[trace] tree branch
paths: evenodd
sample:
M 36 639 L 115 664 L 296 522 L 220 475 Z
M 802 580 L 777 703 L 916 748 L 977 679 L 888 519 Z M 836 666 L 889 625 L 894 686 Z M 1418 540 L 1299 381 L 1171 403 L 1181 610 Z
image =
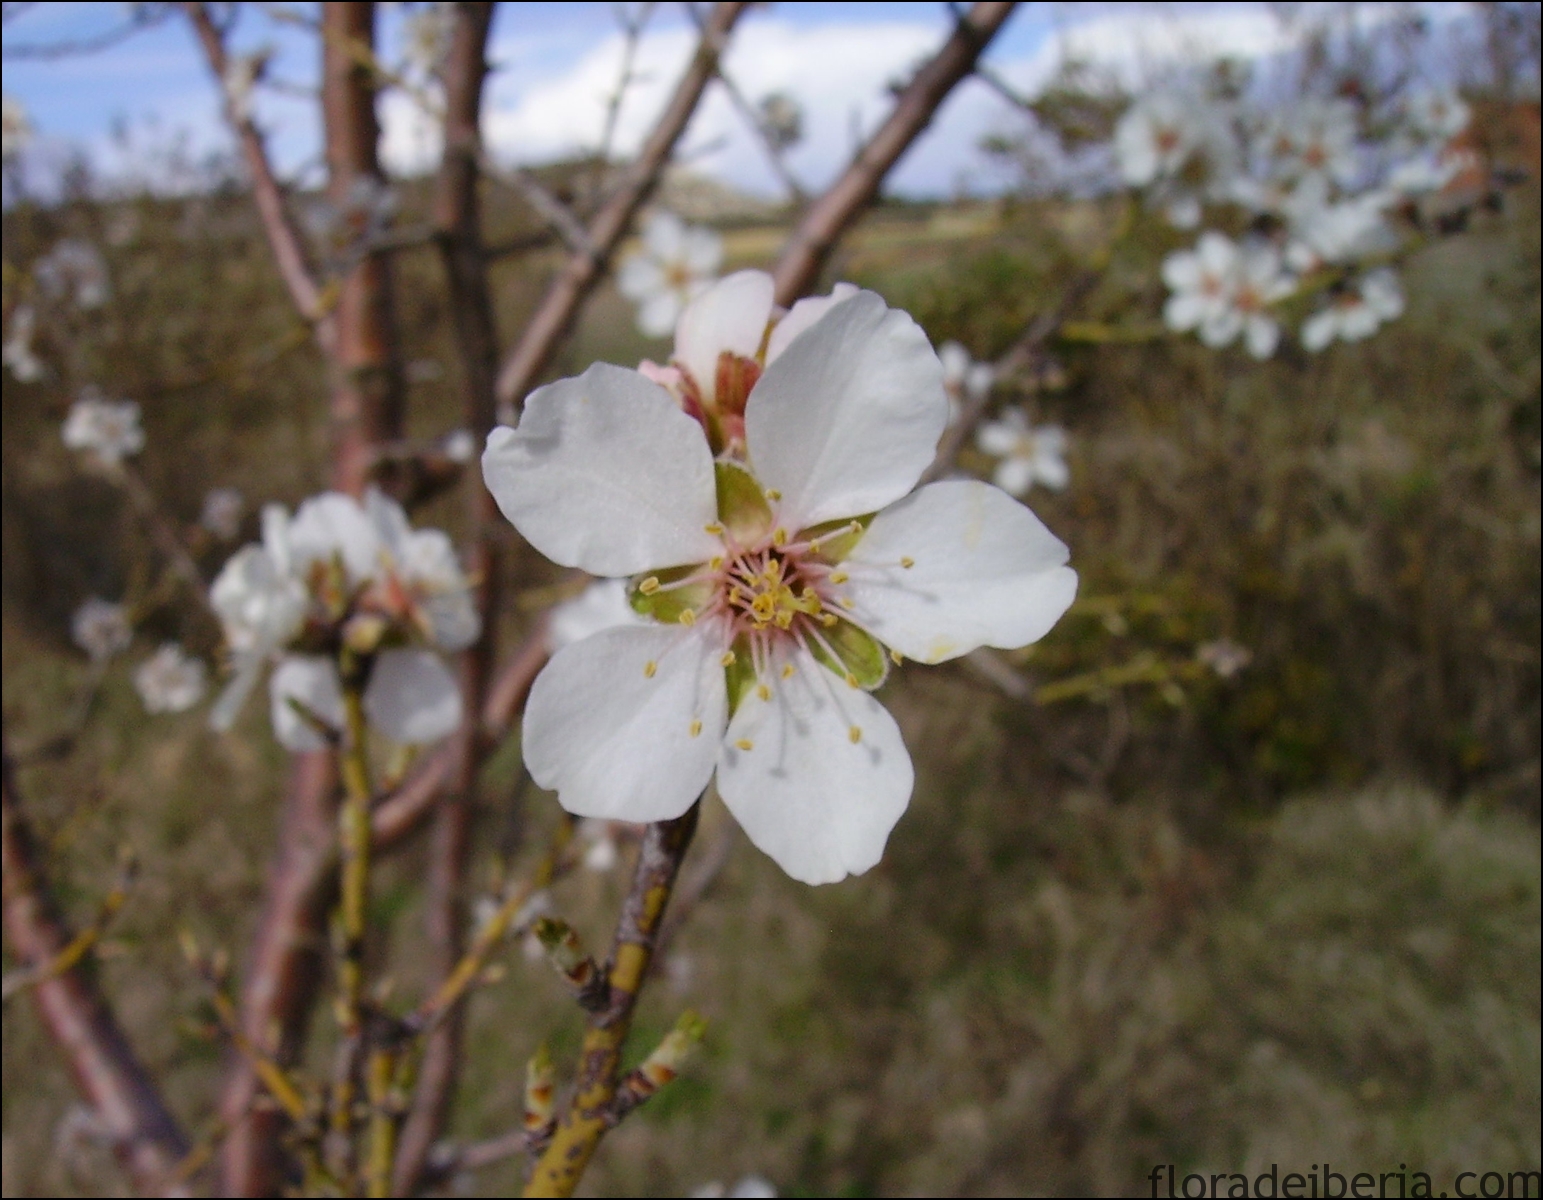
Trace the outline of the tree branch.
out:
M 8 751 L 0 744 L 0 781 L 3 785 L 3 819 L 0 823 L 0 857 L 3 861 L 3 918 L 17 960 L 40 975 L 30 989 L 36 1009 L 51 1039 L 66 1058 L 78 1088 L 110 1134 L 116 1156 L 140 1192 L 173 1195 L 190 1194 L 176 1177 L 177 1166 L 188 1151 L 188 1142 L 154 1082 L 135 1055 L 84 960 L 50 972 L 75 939 L 52 902 L 34 838 L 26 820 Z
M 889 117 L 860 150 L 846 172 L 809 207 L 781 253 L 773 271 L 777 304 L 789 305 L 816 286 L 821 271 L 843 233 L 875 198 L 888 172 L 922 132 L 952 88 L 973 72 L 978 58 L 1015 8 L 1014 2 L 978 2 L 958 22 L 952 35 L 898 95 Z
M 496 396 L 510 417 L 546 367 L 591 291 L 599 283 L 610 259 L 636 213 L 650 195 L 715 72 L 723 41 L 749 6 L 741 0 L 725 0 L 715 5 L 692 59 L 638 157 L 625 174 L 622 183 L 586 228 L 591 253 L 574 255 L 551 284 L 541 304 L 498 374 Z

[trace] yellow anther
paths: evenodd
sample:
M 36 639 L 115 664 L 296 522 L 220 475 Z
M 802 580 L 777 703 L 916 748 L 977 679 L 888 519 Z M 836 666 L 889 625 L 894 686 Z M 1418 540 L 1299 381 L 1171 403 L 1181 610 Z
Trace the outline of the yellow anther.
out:
M 848 735 L 851 743 L 856 744 L 860 742 L 862 734 L 860 727 L 854 725 L 849 727 Z
M 898 650 L 890 649 L 890 656 L 894 663 L 898 665 L 902 664 L 904 660 L 902 655 Z
M 768 500 L 773 502 L 778 501 L 782 498 L 782 494 L 776 489 L 767 489 L 765 495 Z
M 724 652 L 720 659 L 720 665 L 726 668 L 734 664 L 736 660 L 736 656 L 732 649 Z
M 708 533 L 715 536 L 721 536 L 724 532 L 724 525 L 714 522 L 704 526 L 704 530 Z
M 774 530 L 772 540 L 774 545 L 781 546 L 786 543 L 788 536 L 787 531 L 783 528 L 779 527 Z
M 838 618 L 835 614 L 826 612 L 821 612 L 818 618 L 823 626 L 827 627 L 834 627 L 838 622 Z
M 848 597 L 843 596 L 843 597 L 838 598 L 838 605 L 844 609 L 851 609 L 853 606 L 853 601 Z
M 657 668 L 657 663 L 653 661 L 649 661 L 644 664 L 643 673 L 646 678 L 652 678 L 656 674 Z
M 907 556 L 903 556 L 900 560 L 900 564 L 904 569 L 909 569 L 915 565 L 915 560 Z
M 638 589 L 641 594 L 646 595 L 651 595 L 659 590 L 660 586 L 660 582 L 656 576 L 650 576 L 642 581 Z
M 792 612 L 785 610 L 780 610 L 775 614 L 774 621 L 779 629 L 786 630 L 790 628 L 793 616 Z
M 839 585 L 848 581 L 849 577 L 848 573 L 841 571 L 836 571 L 831 574 L 829 578 L 831 583 Z
M 689 733 L 692 738 L 698 737 L 701 734 L 703 727 L 701 719 L 693 719 L 690 724 L 689 729 Z
M 781 676 L 784 680 L 791 678 L 796 671 L 792 663 L 786 663 L 782 669 Z
M 708 565 L 710 569 L 715 571 L 721 569 L 724 563 L 724 558 L 721 556 L 714 556 L 709 559 Z
M 845 680 L 848 686 L 854 689 L 858 689 L 860 685 L 856 676 L 850 672 L 846 675 Z
M 747 752 L 753 750 L 753 742 L 749 739 L 742 738 L 735 741 L 735 745 L 739 749 Z
M 764 684 L 757 684 L 756 691 L 757 696 L 763 701 L 769 701 L 771 697 L 771 692 L 768 686 Z
M 695 625 L 696 615 L 693 609 L 687 608 L 681 611 L 679 618 L 680 623 L 688 627 Z

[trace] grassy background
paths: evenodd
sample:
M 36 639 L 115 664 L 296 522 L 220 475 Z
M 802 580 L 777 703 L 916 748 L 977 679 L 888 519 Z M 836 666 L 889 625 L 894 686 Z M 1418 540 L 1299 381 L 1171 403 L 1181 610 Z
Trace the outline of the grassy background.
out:
M 1041 645 L 1009 657 L 1035 684 L 1067 683 L 1055 704 L 1012 702 L 963 667 L 905 668 L 884 689 L 918 766 L 917 791 L 881 865 L 862 878 L 819 890 L 796 885 L 744 842 L 677 942 L 638 1019 L 637 1056 L 690 1004 L 712 1020 L 706 1048 L 682 1078 L 608 1138 L 584 1186 L 591 1194 L 673 1194 L 759 1172 L 789 1195 L 1146 1193 L 1153 1163 L 1205 1171 L 1288 1169 L 1536 1169 L 1539 1158 L 1539 205 L 1531 185 L 1408 265 L 1409 313 L 1369 342 L 1310 357 L 1291 345 L 1265 365 L 1170 338 L 1062 345 L 1059 376 L 1023 400 L 1072 432 L 1072 487 L 1029 501 L 1070 547 L 1083 583 L 1077 605 Z M 90 381 L 142 403 L 150 442 L 139 464 L 172 513 L 191 524 L 209 486 L 238 485 L 252 502 L 301 500 L 325 477 L 324 374 L 284 302 L 242 195 L 186 202 L 77 203 L 5 214 L 6 263 L 24 267 L 67 232 L 105 245 L 116 291 L 99 315 L 57 314 L 43 343 L 55 376 L 33 386 L 5 379 L 0 639 L 6 736 L 23 753 L 59 730 L 88 670 L 68 640 L 68 616 L 87 594 L 149 596 L 153 555 L 118 493 L 63 450 L 57 429 L 77 388 Z M 187 604 L 147 600 L 136 648 L 109 671 L 77 748 L 20 775 L 70 911 L 87 915 L 120 844 L 134 845 L 146 867 L 101 968 L 140 1047 L 190 1124 L 204 1117 L 223 1053 L 197 1032 L 204 1001 L 174 947 L 179 927 L 242 956 L 260 891 L 284 769 L 259 704 L 224 738 L 206 732 L 200 714 L 147 719 L 128 681 L 130 667 L 168 636 L 212 656 L 218 631 Z M 1104 207 L 1052 204 L 880 209 L 850 238 L 835 269 L 912 312 L 937 342 L 957 336 L 982 358 L 1003 351 L 1114 223 Z M 23 1000 L 4 1008 L 3 1192 L 100 1195 L 121 1187 L 107 1151 L 82 1134 L 68 1081 Z M 500 1133 L 518 1118 L 524 1061 L 543 1038 L 567 1065 L 581 1024 L 548 970 L 510 947 L 507 976 L 474 999 L 456 1135 Z M 398 259 L 405 358 L 443 367 L 414 372 L 412 433 L 431 437 L 456 425 L 454 360 L 433 256 L 409 252 Z M 472 879 L 485 889 L 524 830 L 528 847 L 557 817 L 552 797 L 520 783 L 515 742 L 490 764 Z M 377 877 L 378 963 L 405 1006 L 419 995 L 421 846 L 385 862 Z M 1161 305 L 1155 265 L 1178 240 L 1144 218 L 1081 315 L 1141 333 Z M 633 332 L 626 304 L 608 289 L 592 304 L 559 369 L 667 353 Z M 623 891 L 630 851 L 610 874 L 580 871 L 556 889 L 561 911 L 601 946 Z M 552 264 L 538 257 L 497 268 L 504 336 L 513 336 Z M 1254 662 L 1229 682 L 1196 667 L 1196 646 L 1222 636 L 1249 647 Z M 772 225 L 729 232 L 731 266 L 766 264 L 782 233 Z M 556 574 L 526 551 L 508 566 L 514 591 L 549 584 Z M 513 1163 L 456 1187 L 501 1195 L 518 1179 Z M 699 838 L 711 845 L 732 823 L 713 801 Z M 455 530 L 456 504 L 447 498 L 417 518 Z M 495 238 L 520 231 L 495 201 Z M 26 287 L 7 267 L 7 307 Z M 205 548 L 211 574 L 231 548 Z

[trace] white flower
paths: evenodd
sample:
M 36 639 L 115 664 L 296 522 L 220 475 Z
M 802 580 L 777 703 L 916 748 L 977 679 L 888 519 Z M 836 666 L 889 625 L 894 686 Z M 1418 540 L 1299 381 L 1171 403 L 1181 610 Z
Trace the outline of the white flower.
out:
M 404 59 L 410 72 L 424 78 L 438 75 L 449 50 L 454 24 L 454 5 L 447 3 L 430 3 L 408 15 L 403 26 Z
M 1177 89 L 1149 93 L 1127 109 L 1116 126 L 1113 145 L 1120 174 L 1129 185 L 1150 189 L 1148 200 L 1162 206 L 1171 224 L 1181 228 L 1193 228 L 1200 222 L 1204 197 L 1223 195 L 1237 167 L 1238 149 L 1225 113 L 1206 97 Z
M 132 401 L 114 401 L 104 398 L 99 389 L 89 386 L 82 390 L 62 426 L 62 439 L 67 447 L 92 453 L 104 463 L 115 466 L 141 450 L 145 443 L 145 436 L 140 424 L 140 406 Z
M 94 661 L 103 662 L 127 648 L 132 640 L 132 627 L 125 607 L 97 597 L 90 597 L 73 613 L 71 625 L 72 638 Z
M 1406 105 L 1406 118 L 1410 127 L 1419 137 L 1438 142 L 1447 142 L 1467 128 L 1471 116 L 1469 106 L 1451 89 L 1425 89 L 1411 96 Z
M 1247 667 L 1252 660 L 1252 653 L 1245 647 L 1225 638 L 1201 644 L 1196 651 L 1196 660 L 1211 669 L 1216 676 L 1224 680 L 1230 679 Z
M 1169 327 L 1178 331 L 1197 330 L 1203 343 L 1213 348 L 1225 347 L 1242 334 L 1250 354 L 1259 359 L 1271 357 L 1279 341 L 1279 326 L 1269 314 L 1269 307 L 1293 291 L 1293 282 L 1282 270 L 1279 253 L 1267 245 L 1237 245 L 1223 235 L 1208 230 L 1201 238 L 1195 250 L 1170 255 L 1163 265 L 1163 278 L 1173 293 L 1165 305 L 1164 318 Z
M 1397 245 L 1397 238 L 1384 217 L 1385 198 L 1376 192 L 1333 203 L 1316 204 L 1301 198 L 1287 207 L 1294 239 L 1287 249 L 1287 259 L 1296 270 L 1307 272 L 1329 263 L 1346 263 L 1390 251 Z
M 238 489 L 227 487 L 213 488 L 206 494 L 199 520 L 200 526 L 222 540 L 233 540 L 239 532 L 244 508 L 244 498 Z
M 1304 321 L 1301 333 L 1303 346 L 1310 351 L 1319 352 L 1337 338 L 1347 342 L 1359 341 L 1371 336 L 1381 324 L 1397 318 L 1404 311 L 1404 300 L 1397 276 L 1391 269 L 1384 268 L 1372 272 L 1360 278 L 1333 297 L 1329 306 Z
M 616 282 L 621 293 L 638 305 L 637 327 L 648 336 L 661 337 L 670 334 L 683 309 L 706 288 L 718 271 L 722 258 L 722 242 L 716 233 L 704 227 L 688 226 L 672 213 L 661 211 L 654 213 L 643 230 L 643 247 L 622 263 Z
M 580 595 L 553 607 L 549 618 L 548 635 L 552 648 L 557 649 L 607 629 L 625 626 L 639 626 L 648 623 L 629 605 L 627 584 L 621 579 L 602 579 L 589 584 Z
M 1389 172 L 1383 186 L 1383 200 L 1388 203 L 1438 192 L 1459 175 L 1475 167 L 1477 160 L 1472 153 L 1441 150 L 1421 152 L 1396 164 Z
M 974 361 L 965 347 L 957 341 L 947 341 L 939 348 L 938 355 L 943 368 L 943 383 L 949 399 L 951 421 L 956 419 L 964 402 L 977 403 L 989 394 L 994 383 L 995 369 L 991 363 Z
M 133 681 L 147 711 L 153 714 L 183 712 L 197 704 L 204 694 L 206 683 L 206 668 L 202 660 L 187 656 L 176 643 L 165 643 L 134 671 Z
M 9 163 L 32 141 L 33 128 L 24 104 L 17 97 L 7 94 L 0 98 L 0 159 Z
M 1023 410 L 1014 406 L 1004 411 L 1000 420 L 984 422 L 977 432 L 977 445 L 984 452 L 1001 459 L 993 475 L 993 482 L 1011 495 L 1022 496 L 1036 481 L 1053 490 L 1063 490 L 1069 482 L 1069 471 L 1065 462 L 1066 432 L 1058 426 L 1031 427 Z
M 1308 99 L 1268 122 L 1264 146 L 1274 174 L 1289 181 L 1315 177 L 1342 184 L 1349 184 L 1361 169 L 1356 143 L 1357 132 L 1356 110 L 1350 102 L 1340 99 Z
M 106 303 L 110 293 L 110 286 L 106 263 L 99 251 L 91 244 L 81 239 L 67 238 L 57 243 L 50 252 L 34 264 L 34 276 L 45 295 L 55 300 L 69 295 L 80 309 L 95 309 Z
M 35 332 L 36 318 L 34 309 L 26 305 L 18 305 L 12 314 L 10 329 L 0 350 L 0 357 L 16 379 L 21 382 L 34 382 L 44 375 L 44 367 L 33 351 L 32 340 Z
M 445 436 L 441 443 L 441 451 L 450 461 L 460 464 L 470 463 L 477 455 L 477 442 L 473 434 L 468 429 L 455 429 Z
M 439 656 L 431 651 L 415 649 L 387 649 L 377 654 L 363 696 L 364 713 L 370 726 L 392 741 L 406 746 L 434 742 L 452 732 L 460 723 L 462 706 L 458 684 Z M 284 656 L 270 678 L 271 719 L 277 741 L 292 751 L 319 750 L 329 743 L 323 730 L 342 731 L 345 721 L 342 687 L 334 658 L 297 654 Z
M 605 577 L 634 576 L 633 603 L 652 623 L 606 630 L 559 649 L 534 683 L 524 718 L 524 753 L 533 777 L 575 815 L 645 823 L 685 812 L 711 779 L 753 842 L 799 880 L 825 883 L 872 867 L 909 799 L 914 772 L 894 720 L 869 694 L 888 674 L 888 648 L 923 662 L 942 662 L 984 645 L 1019 647 L 1044 635 L 1070 603 L 1077 583 L 1065 548 L 1030 511 L 996 488 L 976 481 L 944 481 L 912 492 L 948 419 L 940 364 L 919 327 L 871 293 L 858 293 L 790 331 L 749 394 L 744 413 L 746 462 L 715 461 L 701 427 L 667 391 L 637 372 L 601 364 L 531 394 L 518 430 L 495 428 L 483 457 L 485 480 L 507 518 L 549 559 Z M 728 329 L 766 319 L 755 294 L 715 318 Z M 769 335 L 775 344 L 800 311 L 797 307 Z
M 579 823 L 576 834 L 580 841 L 588 844 L 582 859 L 585 868 L 600 874 L 611 870 L 617 862 L 618 854 L 613 821 L 586 819 Z
M 232 55 L 228 58 L 222 81 L 231 118 L 236 124 L 245 125 L 253 119 L 253 102 L 256 86 L 263 76 L 274 52 L 271 46 L 265 46 L 252 53 L 241 55 Z

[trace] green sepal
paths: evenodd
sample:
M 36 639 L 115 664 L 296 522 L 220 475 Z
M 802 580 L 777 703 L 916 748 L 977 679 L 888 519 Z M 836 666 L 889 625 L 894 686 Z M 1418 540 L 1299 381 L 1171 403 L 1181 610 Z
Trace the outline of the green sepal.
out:
M 678 623 L 681 615 L 687 608 L 699 613 L 712 599 L 712 584 L 707 581 L 647 594 L 639 590 L 647 578 L 656 578 L 661 585 L 669 585 L 700 571 L 699 565 L 687 565 L 652 572 L 634 579 L 629 590 L 629 604 L 635 612 L 663 623 Z
M 837 564 L 845 560 L 861 540 L 876 514 L 872 513 L 860 516 L 825 522 L 798 532 L 796 540 L 800 542 L 811 541 L 845 528 L 851 531 L 841 536 L 832 537 L 820 544 L 813 553 L 814 557 L 831 564 Z M 855 525 L 859 528 L 851 529 Z
M 809 637 L 807 646 L 817 661 L 844 679 L 850 674 L 862 689 L 870 691 L 880 686 L 888 676 L 889 658 L 883 645 L 859 627 L 839 618 L 834 626 L 819 629 L 819 638 Z
M 733 537 L 742 544 L 759 542 L 770 532 L 772 523 L 771 509 L 760 485 L 748 470 L 736 463 L 720 461 L 715 463 L 716 488 L 718 520 Z
M 743 697 L 753 688 L 757 681 L 750 642 L 747 636 L 742 634 L 736 639 L 731 648 L 734 655 L 733 663 L 724 668 L 730 718 L 735 714 Z

